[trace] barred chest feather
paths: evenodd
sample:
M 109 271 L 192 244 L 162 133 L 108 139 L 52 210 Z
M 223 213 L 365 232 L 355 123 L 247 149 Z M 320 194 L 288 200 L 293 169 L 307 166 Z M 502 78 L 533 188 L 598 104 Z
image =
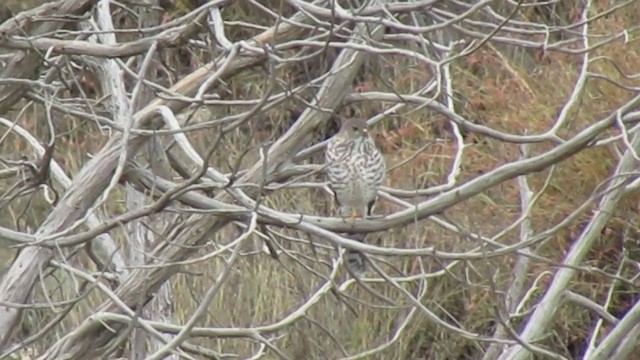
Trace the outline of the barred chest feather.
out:
M 326 159 L 328 164 L 327 173 L 334 189 L 342 200 L 354 204 L 352 205 L 367 203 L 375 199 L 377 195 L 377 189 L 382 182 L 385 170 L 384 159 L 370 137 L 359 139 L 345 139 L 335 138 L 328 145 Z

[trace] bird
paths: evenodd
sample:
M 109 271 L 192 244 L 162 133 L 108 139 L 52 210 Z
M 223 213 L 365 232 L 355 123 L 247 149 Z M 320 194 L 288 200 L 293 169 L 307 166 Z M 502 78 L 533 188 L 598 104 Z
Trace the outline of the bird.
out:
M 325 152 L 325 171 L 338 208 L 338 214 L 344 219 L 354 220 L 358 218 L 364 219 L 371 216 L 378 196 L 378 191 L 384 179 L 386 168 L 385 159 L 368 132 L 366 119 L 356 118 L 343 119 L 339 132 L 329 140 Z M 346 255 L 347 267 L 355 273 L 362 274 L 365 269 L 365 260 L 362 254 L 358 251 L 347 249 Z M 361 234 L 347 234 L 352 239 L 363 242 L 365 237 Z

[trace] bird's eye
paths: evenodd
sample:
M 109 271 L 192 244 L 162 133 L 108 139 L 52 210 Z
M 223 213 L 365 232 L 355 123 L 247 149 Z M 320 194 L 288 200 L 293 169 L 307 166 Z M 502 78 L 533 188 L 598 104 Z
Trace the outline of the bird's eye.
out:
M 358 126 L 353 126 L 352 129 L 354 131 L 358 131 L 359 130 Z

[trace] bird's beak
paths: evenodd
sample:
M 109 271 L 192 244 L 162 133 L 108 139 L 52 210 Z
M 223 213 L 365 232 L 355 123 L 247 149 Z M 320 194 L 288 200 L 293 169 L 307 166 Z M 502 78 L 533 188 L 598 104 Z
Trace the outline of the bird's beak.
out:
M 367 134 L 368 133 L 368 129 L 367 128 L 363 128 L 362 131 L 363 133 Z

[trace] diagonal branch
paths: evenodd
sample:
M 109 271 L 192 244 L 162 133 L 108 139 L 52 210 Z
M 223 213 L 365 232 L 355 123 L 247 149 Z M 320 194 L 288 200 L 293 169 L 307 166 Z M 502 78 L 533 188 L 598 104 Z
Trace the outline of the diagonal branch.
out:
M 122 144 L 122 135 L 116 134 L 95 157 L 85 165 L 75 177 L 69 189 L 46 219 L 36 233 L 36 239 L 55 238 L 61 232 L 74 225 L 76 221 L 85 216 L 86 212 L 107 187 L 117 165 L 119 156 L 124 145 L 128 156 L 133 156 L 149 138 L 145 136 L 132 135 L 128 143 Z M 0 284 L 0 303 L 25 303 L 41 269 L 47 266 L 54 253 L 52 249 L 39 247 L 27 247 L 21 251 Z M 209 76 L 223 64 L 226 66 L 218 74 L 221 79 L 227 78 L 247 68 L 258 64 L 265 59 L 261 56 L 239 56 L 226 64 L 225 59 L 207 64 L 186 76 L 170 90 L 192 97 L 207 80 Z M 133 127 L 145 129 L 157 129 L 164 123 L 157 120 L 157 109 L 161 106 L 167 106 L 176 113 L 187 106 L 184 101 L 156 99 L 135 114 Z M 280 23 L 277 27 L 271 28 L 253 38 L 251 42 L 255 45 L 262 45 L 274 40 L 284 41 L 299 34 L 298 27 Z M 20 310 L 0 305 L 0 347 L 4 346 L 9 340 L 11 334 L 19 320 Z M 303 21 L 307 18 L 300 13 L 293 16 L 298 21 Z M 7 98 L 0 97 L 0 110 Z M 0 96 L 4 90 L 0 87 Z
M 350 49 L 344 49 L 335 61 L 330 74 L 323 83 L 317 95 L 317 101 L 312 108 L 307 108 L 292 127 L 272 146 L 262 161 L 258 162 L 238 181 L 262 184 L 267 176 L 283 165 L 309 141 L 313 130 L 329 119 L 334 109 L 340 105 L 344 94 L 348 92 L 357 73 L 366 58 L 366 53 Z M 206 234 L 212 234 L 227 224 L 229 220 L 225 218 L 216 218 L 213 222 L 211 216 L 193 215 L 183 223 L 180 231 L 167 235 L 168 240 L 157 247 L 152 257 L 169 261 L 183 258 L 193 251 L 193 246 L 201 243 L 207 239 Z M 134 308 L 140 304 L 144 304 L 153 294 L 175 271 L 175 267 L 153 267 L 133 270 L 128 280 L 117 292 L 118 297 L 125 303 Z M 86 337 L 94 339 L 91 349 L 87 349 L 86 344 L 79 344 L 67 355 L 71 358 L 84 357 L 97 354 L 98 346 L 104 346 L 113 338 L 114 334 L 102 327 L 97 327 Z M 383 26 L 358 25 L 355 32 L 363 37 L 379 38 L 383 32 Z M 117 312 L 120 310 L 109 301 L 99 308 L 103 311 Z M 220 201 L 229 200 L 230 195 L 224 192 L 215 198 Z M 246 192 L 250 196 L 259 196 L 256 189 Z M 354 37 L 351 41 L 360 42 L 359 37 Z M 183 246 L 171 246 L 174 242 Z
M 33 49 L 16 52 L 0 75 L 0 79 L 10 78 L 29 79 L 34 77 L 42 63 L 43 57 L 40 51 Z M 0 114 L 6 113 L 23 95 L 30 87 L 25 84 L 8 84 L 4 85 L 0 84 Z M 73 15 L 81 15 L 90 9 L 94 1 L 86 0 L 67 0 L 65 1 L 60 1 L 56 12 L 46 14 L 51 16 L 56 15 L 62 17 Z M 49 33 L 58 29 L 63 26 L 64 22 L 60 21 L 52 21 L 41 24 L 32 34 L 38 35 Z M 5 24 L 0 25 L 0 40 L 4 37 L 2 33 Z M 6 28 L 11 28 L 12 23 L 12 19 L 8 19 Z M 50 8 L 43 4 L 43 11 Z M 2 344 L 2 336 L 0 336 L 0 347 Z

